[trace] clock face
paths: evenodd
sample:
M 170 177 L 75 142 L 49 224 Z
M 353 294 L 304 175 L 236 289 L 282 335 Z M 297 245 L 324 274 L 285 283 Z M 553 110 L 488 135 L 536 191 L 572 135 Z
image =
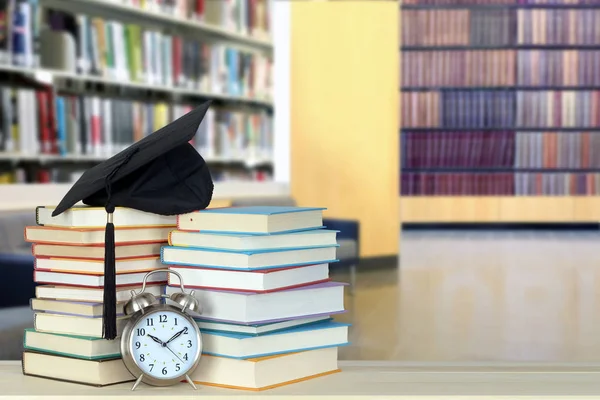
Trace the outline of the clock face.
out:
M 143 315 L 133 328 L 131 335 L 130 348 L 132 356 L 138 366 L 145 374 L 158 379 L 172 379 L 184 375 L 193 366 L 194 362 L 201 352 L 201 346 L 194 323 L 190 321 L 179 313 L 168 310 L 161 310 Z

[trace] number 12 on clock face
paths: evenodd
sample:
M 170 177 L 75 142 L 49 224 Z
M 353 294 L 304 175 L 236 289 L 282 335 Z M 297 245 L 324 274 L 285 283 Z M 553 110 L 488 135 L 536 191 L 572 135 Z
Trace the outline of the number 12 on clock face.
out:
M 135 324 L 131 337 L 131 354 L 139 368 L 146 374 L 157 379 L 170 379 L 180 376 L 185 375 L 201 352 L 201 343 L 199 343 L 194 322 L 177 313 L 167 310 L 161 310 L 147 314 Z

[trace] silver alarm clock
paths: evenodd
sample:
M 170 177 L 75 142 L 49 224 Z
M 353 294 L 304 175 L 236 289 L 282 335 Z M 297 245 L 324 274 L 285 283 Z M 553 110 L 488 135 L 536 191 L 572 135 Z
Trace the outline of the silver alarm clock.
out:
M 185 379 L 195 390 L 196 388 L 190 376 L 198 365 L 202 354 L 202 339 L 200 330 L 193 319 L 186 311 L 201 313 L 201 308 L 199 302 L 193 295 L 194 291 L 186 294 L 182 278 L 177 272 L 166 269 L 152 271 L 145 275 L 140 293 L 131 290 L 132 297 L 126 304 L 124 308 L 125 315 L 130 316 L 121 336 L 120 348 L 123 361 L 127 368 L 137 379 L 132 388 L 133 391 L 141 382 L 156 386 L 166 386 L 178 383 Z M 179 276 L 181 292 L 159 296 L 163 298 L 167 298 L 174 302 L 176 306 L 161 303 L 154 295 L 145 292 L 147 278 L 152 274 L 165 271 Z

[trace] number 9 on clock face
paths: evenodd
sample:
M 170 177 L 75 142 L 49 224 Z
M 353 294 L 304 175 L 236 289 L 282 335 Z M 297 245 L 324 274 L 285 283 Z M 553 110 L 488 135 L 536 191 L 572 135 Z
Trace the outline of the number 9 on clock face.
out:
M 130 335 L 130 351 L 131 357 L 141 371 L 146 375 L 158 380 L 172 380 L 179 377 L 184 377 L 200 358 L 202 344 L 197 326 L 191 318 L 169 309 L 163 309 L 143 314 L 132 327 Z

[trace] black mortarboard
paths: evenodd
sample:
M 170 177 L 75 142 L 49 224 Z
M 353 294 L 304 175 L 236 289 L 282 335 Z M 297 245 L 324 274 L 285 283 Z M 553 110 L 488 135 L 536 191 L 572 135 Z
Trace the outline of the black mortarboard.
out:
M 194 136 L 211 102 L 206 102 L 185 115 L 148 136 L 112 157 L 86 171 L 67 193 L 53 212 L 53 216 L 59 215 L 80 201 L 87 205 L 105 207 L 108 214 L 105 235 L 105 254 L 103 322 L 103 338 L 114 339 L 116 335 L 116 308 L 114 226 L 112 222 L 112 215 L 115 207 L 125 207 L 162 215 L 176 215 L 206 208 L 210 203 L 214 187 L 210 173 L 204 159 L 189 142 Z

